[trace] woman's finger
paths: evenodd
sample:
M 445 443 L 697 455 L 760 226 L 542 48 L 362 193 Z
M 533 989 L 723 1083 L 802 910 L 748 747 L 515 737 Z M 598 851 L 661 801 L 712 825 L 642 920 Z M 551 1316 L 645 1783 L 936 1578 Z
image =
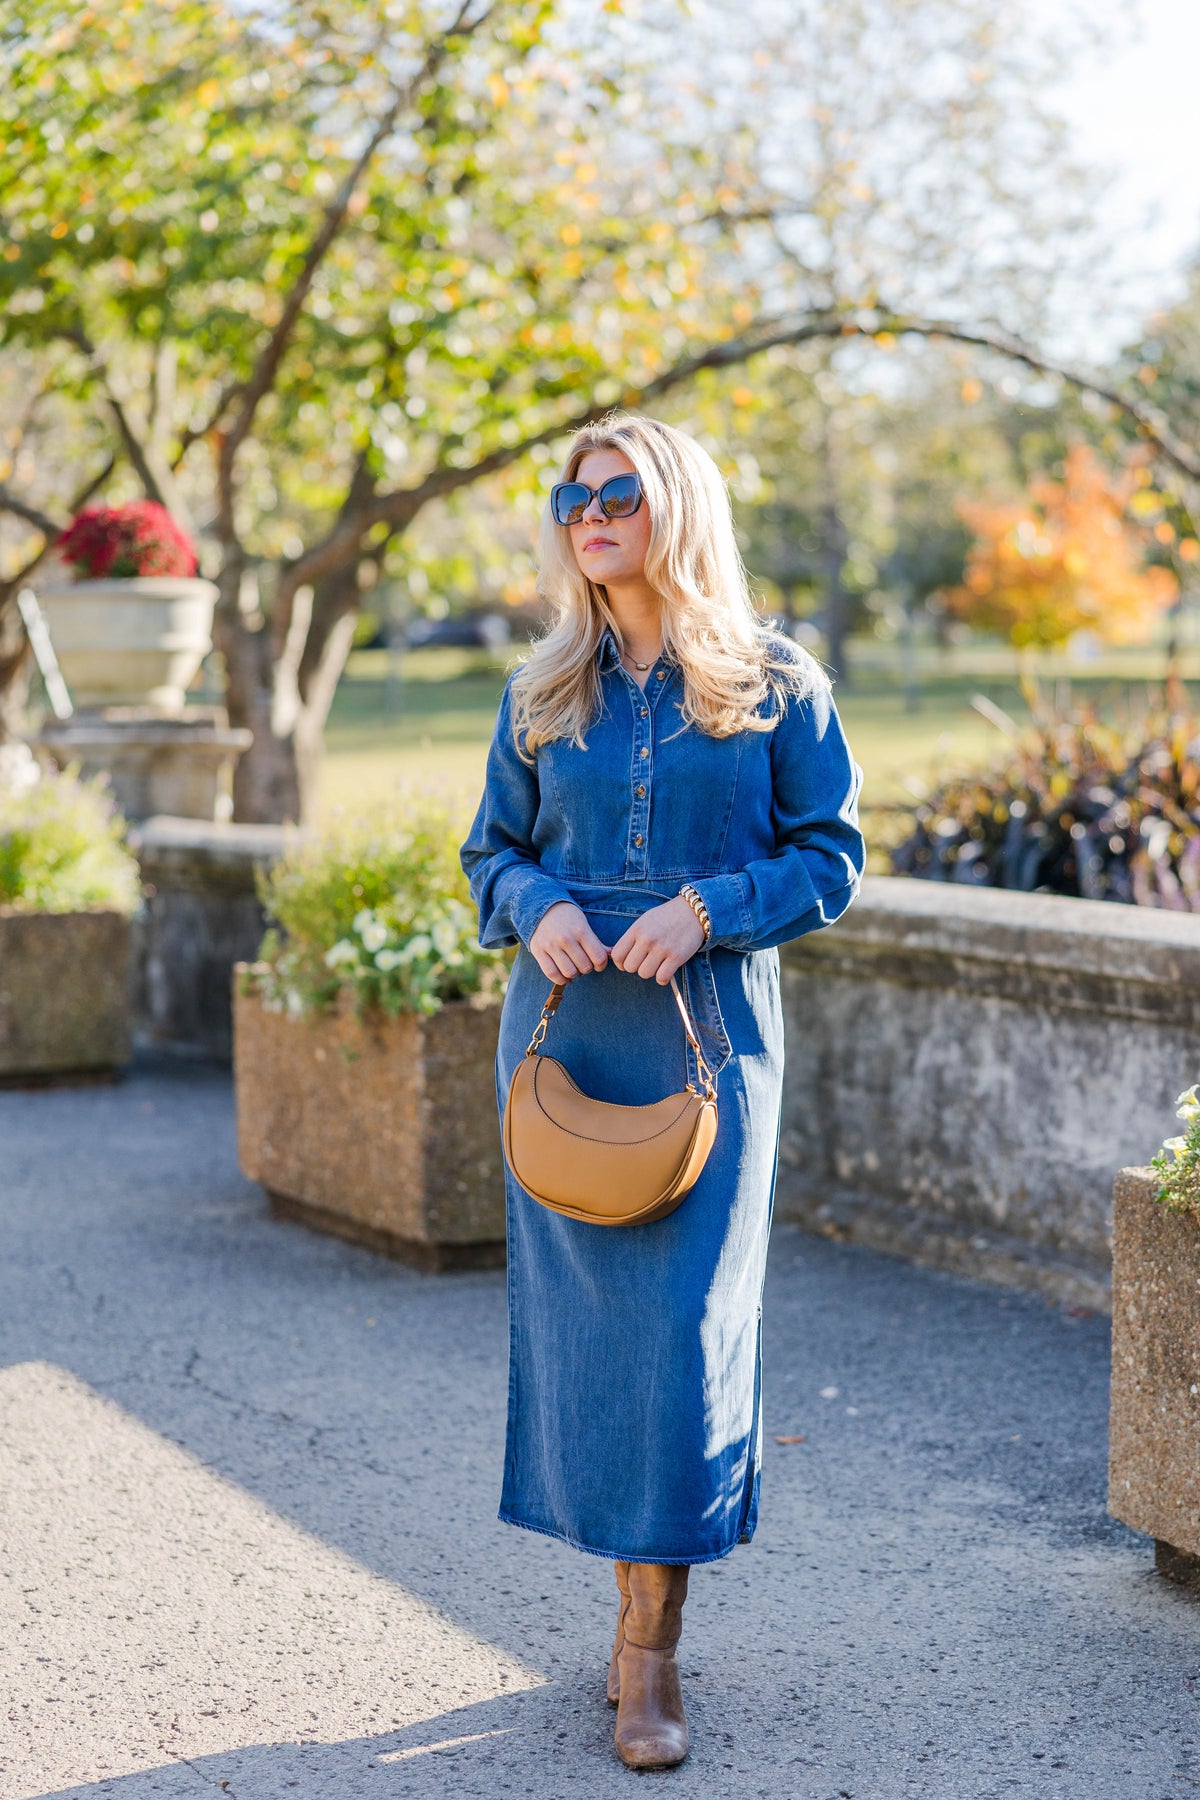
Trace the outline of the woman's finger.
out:
M 667 953 L 659 943 L 651 943 L 640 965 L 638 972 L 643 981 L 652 981 L 667 960 Z
M 593 972 L 595 966 L 590 953 L 578 938 L 569 941 L 564 947 L 564 952 L 570 959 L 576 973 L 584 974 Z
M 652 942 L 637 938 L 623 961 L 624 971 L 641 975 L 647 960 L 655 954 L 655 947 Z
M 581 935 L 581 946 L 591 958 L 592 966 L 596 969 L 604 968 L 609 956 L 609 950 L 588 925 Z

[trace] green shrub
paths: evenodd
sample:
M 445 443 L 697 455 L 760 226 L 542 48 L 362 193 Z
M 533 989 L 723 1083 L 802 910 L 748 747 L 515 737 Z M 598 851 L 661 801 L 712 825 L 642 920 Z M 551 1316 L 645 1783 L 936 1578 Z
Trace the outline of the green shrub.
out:
M 1166 1140 L 1159 1152 L 1151 1160 L 1151 1166 L 1163 1177 L 1154 1197 L 1171 1211 L 1200 1213 L 1200 1103 L 1197 1099 L 1197 1087 L 1193 1085 L 1178 1097 L 1176 1117 L 1186 1122 L 1186 1134 Z
M 140 886 L 137 862 L 124 844 L 125 822 L 109 798 L 101 777 L 82 782 L 74 765 L 61 773 L 45 774 L 28 785 L 0 786 L 0 905 L 28 912 L 72 912 L 104 908 L 132 914 L 139 904 Z
M 424 796 L 401 803 L 387 803 L 359 816 L 336 816 L 326 828 L 293 842 L 282 859 L 259 877 L 259 893 L 272 925 L 264 938 L 253 983 L 269 1004 L 299 1013 L 322 1012 L 348 992 L 356 1012 L 376 1007 L 391 1015 L 403 1012 L 435 1013 L 444 1002 L 480 992 L 504 993 L 512 953 L 478 947 L 478 917 L 457 853 L 466 829 L 442 801 Z

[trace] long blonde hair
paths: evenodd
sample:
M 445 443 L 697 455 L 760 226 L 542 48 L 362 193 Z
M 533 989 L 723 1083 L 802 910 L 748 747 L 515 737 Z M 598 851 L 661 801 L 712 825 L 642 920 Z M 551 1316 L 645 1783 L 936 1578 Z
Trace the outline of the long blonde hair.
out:
M 680 664 L 683 680 L 682 720 L 720 738 L 744 729 L 771 730 L 776 720 L 756 712 L 770 691 L 802 698 L 831 685 L 825 670 L 807 650 L 780 634 L 760 617 L 736 543 L 729 492 L 715 462 L 692 437 L 657 420 L 616 410 L 576 433 L 560 479 L 573 480 L 588 453 L 608 449 L 622 452 L 638 471 L 652 523 L 644 574 L 660 598 L 662 649 Z M 531 763 L 538 745 L 563 737 L 586 749 L 585 734 L 602 704 L 597 652 L 607 625 L 621 647 L 621 633 L 603 589 L 579 570 L 566 528 L 555 523 L 547 503 L 540 530 L 539 589 L 554 618 L 512 677 L 512 723 L 518 751 Z

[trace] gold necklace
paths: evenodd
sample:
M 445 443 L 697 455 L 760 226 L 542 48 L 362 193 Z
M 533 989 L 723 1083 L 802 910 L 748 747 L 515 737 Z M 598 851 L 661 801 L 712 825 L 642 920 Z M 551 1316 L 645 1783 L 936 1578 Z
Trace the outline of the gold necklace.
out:
M 657 660 L 657 657 L 653 658 L 647 662 L 639 662 L 628 652 L 622 652 L 622 656 L 627 656 L 637 669 L 644 672 L 652 666 L 653 661 Z M 661 644 L 659 653 L 661 655 Z

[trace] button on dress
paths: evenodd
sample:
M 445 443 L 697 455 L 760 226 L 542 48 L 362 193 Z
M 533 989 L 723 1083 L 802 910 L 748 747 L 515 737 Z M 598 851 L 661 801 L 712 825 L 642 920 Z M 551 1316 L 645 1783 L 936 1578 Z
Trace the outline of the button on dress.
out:
M 531 769 L 512 743 L 512 675 L 501 697 L 480 804 L 459 856 L 477 906 L 482 947 L 518 946 L 502 1010 L 495 1074 L 499 1125 L 513 1071 L 526 1049 L 552 985 L 527 946 L 542 916 L 556 901 L 573 900 L 603 944 L 614 946 L 632 921 L 691 881 L 708 906 L 712 935 L 677 973 L 718 1091 L 718 1136 L 698 1180 L 672 1214 L 651 1224 L 609 1228 L 569 1219 L 538 1204 L 505 1167 L 510 1345 L 506 1449 L 499 1518 L 613 1559 L 684 1564 L 716 1560 L 752 1536 L 757 1520 L 761 1454 L 761 1302 L 778 1160 L 784 1051 L 778 945 L 835 921 L 858 893 L 865 856 L 857 809 L 862 781 L 830 692 L 763 700 L 775 728 L 718 739 L 682 721 L 683 671 L 663 654 L 641 688 L 623 668 L 609 628 L 596 651 L 603 703 L 581 749 L 563 739 L 540 746 Z M 590 1095 L 619 1104 L 654 1102 L 700 1078 L 671 988 L 609 964 L 570 980 L 542 1044 Z M 788 638 L 775 638 L 779 655 L 797 655 Z

